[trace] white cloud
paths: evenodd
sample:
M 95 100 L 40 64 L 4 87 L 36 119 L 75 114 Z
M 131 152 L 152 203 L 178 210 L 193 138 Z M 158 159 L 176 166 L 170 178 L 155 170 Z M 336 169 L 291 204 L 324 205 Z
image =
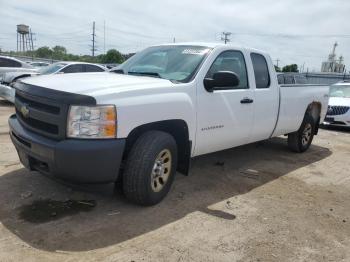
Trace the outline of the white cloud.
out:
M 233 44 L 245 45 L 269 51 L 274 59 L 280 59 L 282 64 L 292 63 L 303 64 L 311 69 L 319 69 L 322 61 L 327 58 L 334 42 L 338 41 L 339 45 L 337 51 L 338 55 L 343 54 L 345 58 L 345 62 L 350 61 L 350 36 L 346 30 L 349 20 L 350 2 L 345 0 L 335 0 L 331 1 L 323 0 L 285 0 L 281 1 L 269 0 L 257 0 L 235 1 L 231 0 L 205 1 L 194 0 L 190 1 L 179 0 L 175 1 L 159 0 L 147 1 L 141 0 L 127 1 L 115 0 L 97 1 L 83 0 L 69 1 L 65 0 L 57 1 L 48 1 L 34 0 L 28 1 L 14 0 L 10 1 L 0 0 L 0 46 L 6 50 L 16 50 L 16 25 L 20 23 L 28 24 L 36 34 L 35 46 L 53 46 L 57 44 L 65 46 L 69 52 L 80 54 L 88 54 L 91 41 L 91 33 L 92 21 L 96 21 L 98 46 L 99 52 L 103 52 L 103 24 L 106 20 L 106 48 L 116 48 L 124 52 L 136 51 L 149 45 L 160 43 L 169 42 L 175 37 L 177 41 L 219 41 L 221 32 L 225 30 L 234 33 L 231 37 Z

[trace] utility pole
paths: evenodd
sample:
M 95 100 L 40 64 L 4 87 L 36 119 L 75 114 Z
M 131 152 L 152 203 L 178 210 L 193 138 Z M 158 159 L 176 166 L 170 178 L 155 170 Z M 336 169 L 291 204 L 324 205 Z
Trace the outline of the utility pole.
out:
M 279 61 L 280 61 L 277 57 L 276 62 L 276 66 L 279 67 Z
M 221 40 L 224 41 L 225 44 L 227 44 L 227 42 L 230 42 L 229 36 L 233 33 L 230 32 L 222 32 L 222 35 Z
M 104 19 L 104 54 L 106 54 L 106 44 L 105 46 L 106 40 L 106 36 L 105 38 L 106 34 L 105 36 L 105 30 L 106 24 Z
M 30 42 L 31 48 L 30 48 L 32 52 L 31 51 L 32 57 L 32 61 L 34 58 L 34 51 L 33 38 L 33 34 L 30 28 Z
M 95 31 L 95 21 L 93 22 L 93 26 L 92 41 L 92 47 L 91 52 L 92 50 L 92 55 L 94 58 L 95 54 L 96 49 L 97 51 L 95 44 L 96 40 L 95 39 L 96 36 Z

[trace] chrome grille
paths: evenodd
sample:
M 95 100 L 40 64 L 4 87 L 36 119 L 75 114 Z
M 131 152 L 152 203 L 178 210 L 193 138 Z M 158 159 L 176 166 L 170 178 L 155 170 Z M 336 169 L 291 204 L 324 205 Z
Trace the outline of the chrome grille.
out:
M 328 106 L 327 114 L 328 116 L 333 115 L 342 115 L 346 113 L 347 113 L 350 108 L 350 107 L 346 106 Z
M 68 108 L 65 104 L 60 105 L 46 99 L 40 97 L 36 97 L 23 92 L 16 90 L 15 102 L 16 114 L 18 119 L 23 126 L 33 131 L 54 139 L 59 139 L 65 137 L 65 125 Z

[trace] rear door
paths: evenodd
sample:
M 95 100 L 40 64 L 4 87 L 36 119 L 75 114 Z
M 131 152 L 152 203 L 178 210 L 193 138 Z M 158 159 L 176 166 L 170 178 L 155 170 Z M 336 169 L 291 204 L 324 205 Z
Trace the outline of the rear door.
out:
M 274 70 L 270 59 L 263 54 L 255 53 L 250 54 L 254 75 L 255 80 L 252 84 L 254 87 L 255 96 L 254 105 L 255 103 L 254 112 L 254 121 L 253 130 L 250 142 L 258 141 L 266 139 L 270 137 L 273 131 L 278 117 L 279 103 L 279 88 L 276 77 L 270 77 L 273 75 L 272 70 Z
M 225 149 L 244 144 L 248 142 L 250 138 L 250 134 L 253 126 L 253 114 L 254 110 L 253 95 L 254 95 L 249 83 L 246 62 L 246 58 L 243 52 L 235 50 L 228 50 L 217 54 L 214 60 L 207 71 L 203 73 L 205 76 L 201 76 L 197 85 L 197 131 L 195 151 L 195 155 L 198 155 Z M 225 90 L 218 90 L 211 92 L 207 91 L 204 86 L 203 81 L 205 77 L 211 78 L 214 73 L 219 71 L 230 71 L 236 73 L 240 79 L 240 84 L 235 87 L 230 87 Z M 245 103 L 248 99 L 252 101 L 248 103 Z

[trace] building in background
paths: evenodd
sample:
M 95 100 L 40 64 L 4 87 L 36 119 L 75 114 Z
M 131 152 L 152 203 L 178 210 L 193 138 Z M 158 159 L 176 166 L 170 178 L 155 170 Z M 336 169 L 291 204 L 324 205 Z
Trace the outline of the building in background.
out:
M 343 56 L 340 56 L 338 60 L 337 59 L 335 52 L 336 48 L 338 45 L 337 41 L 336 43 L 335 41 L 331 54 L 329 54 L 328 59 L 327 61 L 323 62 L 321 68 L 321 72 L 343 73 L 344 73 L 345 69 L 345 65 L 343 64 L 344 60 Z

